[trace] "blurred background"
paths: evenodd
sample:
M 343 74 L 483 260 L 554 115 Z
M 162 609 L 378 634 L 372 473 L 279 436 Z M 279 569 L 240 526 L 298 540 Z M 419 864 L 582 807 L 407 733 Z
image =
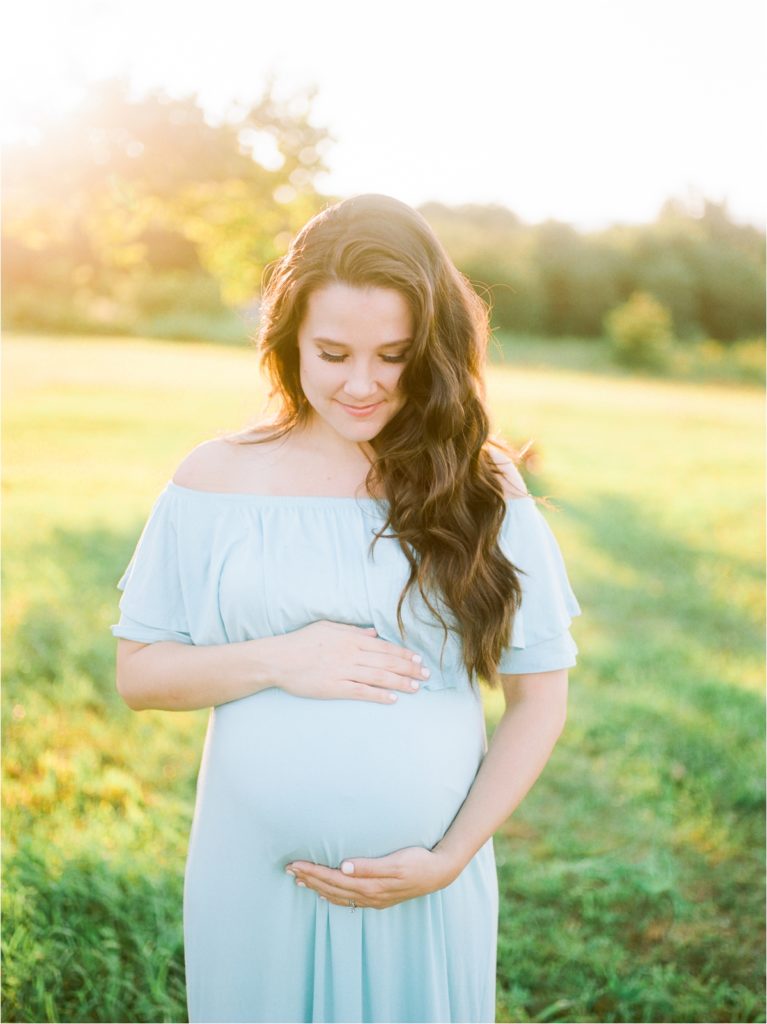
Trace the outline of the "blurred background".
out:
M 327 202 L 361 191 L 383 191 L 418 206 L 443 239 L 456 263 L 492 301 L 497 332 L 557 339 L 612 336 L 623 358 L 647 356 L 675 340 L 682 346 L 671 364 L 723 362 L 734 347 L 747 375 L 750 351 L 736 344 L 764 333 L 764 139 L 759 128 L 764 67 L 758 5 L 739 0 L 725 10 L 719 4 L 543 3 L 528 12 L 513 4 L 480 3 L 470 19 L 449 6 L 391 4 L 384 15 L 363 4 L 327 3 L 291 7 L 226 1 L 219 6 L 105 2 L 29 3 L 9 17 L 3 57 L 5 168 L 3 311 L 7 329 L 241 341 L 253 330 L 263 266 L 285 251 L 292 233 Z
M 155 497 L 190 447 L 257 416 L 267 399 L 254 348 L 262 274 L 308 218 L 332 201 L 363 192 L 386 192 L 418 208 L 493 311 L 486 385 L 495 429 L 525 452 L 522 468 L 531 491 L 555 499 L 548 513 L 585 614 L 572 625 L 580 650 L 566 731 L 537 786 L 495 838 L 501 886 L 498 1021 L 763 1021 L 764 1017 L 764 610 L 765 10 L 758 1 L 608 0 L 448 3 L 308 3 L 32 0 L 3 11 L 1 48 L 3 177 L 2 241 L 4 553 L 3 1020 L 185 1021 L 181 903 L 184 858 L 207 713 L 131 712 L 114 690 L 115 588 Z M 490 730 L 502 712 L 496 693 L 485 694 Z

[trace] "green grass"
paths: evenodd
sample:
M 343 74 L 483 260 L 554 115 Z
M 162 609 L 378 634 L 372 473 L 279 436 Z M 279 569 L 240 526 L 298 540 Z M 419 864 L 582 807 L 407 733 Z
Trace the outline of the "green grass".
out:
M 495 839 L 502 895 L 498 971 L 498 1021 L 763 1021 L 764 912 L 763 817 L 763 408 L 760 394 L 751 387 L 685 383 L 602 372 L 599 366 L 542 366 L 521 360 L 490 368 L 487 393 L 497 428 L 516 444 L 534 440 L 529 486 L 562 508 L 546 513 L 559 541 L 584 614 L 572 627 L 581 655 L 572 673 L 569 724 L 540 780 Z M 9 1021 L 184 1021 L 181 903 L 183 865 L 207 713 L 131 712 L 114 692 L 112 623 L 118 613 L 116 584 L 155 496 L 189 447 L 258 413 L 265 397 L 252 351 L 206 344 L 19 337 L 5 341 L 4 816 L 3 1019 Z M 496 692 L 485 697 L 491 729 L 502 708 Z

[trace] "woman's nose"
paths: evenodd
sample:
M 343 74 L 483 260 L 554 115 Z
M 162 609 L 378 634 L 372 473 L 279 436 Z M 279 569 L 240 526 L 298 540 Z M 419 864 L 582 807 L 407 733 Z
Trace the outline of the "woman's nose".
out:
M 360 369 L 349 374 L 344 386 L 344 391 L 352 397 L 360 399 L 373 395 L 378 391 L 378 386 L 375 381 L 371 371 Z

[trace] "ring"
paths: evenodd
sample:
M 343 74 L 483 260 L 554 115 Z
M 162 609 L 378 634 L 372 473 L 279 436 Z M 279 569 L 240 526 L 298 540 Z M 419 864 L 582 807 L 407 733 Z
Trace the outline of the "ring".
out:
M 351 899 L 350 898 L 348 902 L 352 912 L 354 912 L 357 906 L 355 901 Z

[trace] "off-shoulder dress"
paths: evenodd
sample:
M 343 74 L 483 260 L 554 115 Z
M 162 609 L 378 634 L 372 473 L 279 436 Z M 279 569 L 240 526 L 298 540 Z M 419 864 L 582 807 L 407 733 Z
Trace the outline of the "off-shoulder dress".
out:
M 184 880 L 183 918 L 188 1009 L 190 1022 L 494 1022 L 498 892 L 493 840 L 489 838 L 450 886 L 382 910 L 338 906 L 295 884 L 283 867 L 299 858 L 336 867 L 347 857 L 378 857 L 409 846 L 433 847 L 444 835 L 468 793 L 488 744 L 477 678 L 468 678 L 455 634 L 450 632 L 440 660 L 444 632 L 414 587 L 403 605 L 404 636 L 396 624 L 397 601 L 408 574 L 407 560 L 394 536 L 383 536 L 370 553 L 372 536 L 385 522 L 385 503 L 375 498 L 282 496 L 192 490 L 170 480 L 157 498 L 121 580 L 120 621 L 111 627 L 114 635 L 143 643 L 168 641 L 205 646 L 282 634 L 321 619 L 377 628 L 378 635 L 419 652 L 432 674 L 416 694 L 403 694 L 391 705 L 353 700 L 316 700 L 293 696 L 276 687 L 211 707 L 200 765 Z M 522 570 L 523 602 L 498 670 L 506 674 L 534 673 L 575 666 L 578 649 L 568 627 L 580 612 L 555 535 L 532 496 L 508 499 L 500 541 L 503 552 Z

